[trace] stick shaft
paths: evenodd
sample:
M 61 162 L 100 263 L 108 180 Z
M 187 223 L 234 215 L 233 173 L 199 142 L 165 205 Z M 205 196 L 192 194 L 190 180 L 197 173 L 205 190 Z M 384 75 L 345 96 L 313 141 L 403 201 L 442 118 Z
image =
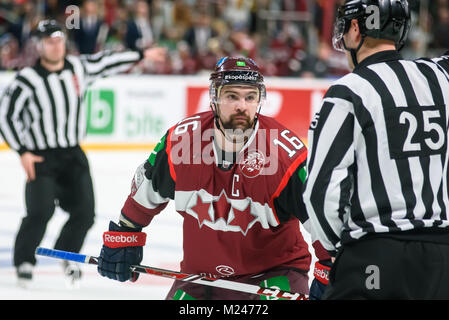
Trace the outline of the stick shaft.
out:
M 295 293 L 284 291 L 278 289 L 266 288 L 255 285 L 221 279 L 207 277 L 164 269 L 141 265 L 133 265 L 130 269 L 134 272 L 149 274 L 181 281 L 227 289 L 248 293 L 290 300 L 307 300 L 307 296 L 303 294 Z M 86 255 L 65 251 L 39 247 L 35 250 L 37 255 L 66 260 L 82 263 L 96 265 L 98 264 L 98 258 L 93 256 Z

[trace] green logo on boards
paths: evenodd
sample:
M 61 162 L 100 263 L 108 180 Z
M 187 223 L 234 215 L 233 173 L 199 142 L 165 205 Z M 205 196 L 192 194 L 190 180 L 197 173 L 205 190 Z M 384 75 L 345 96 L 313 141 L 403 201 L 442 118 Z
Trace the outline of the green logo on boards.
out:
M 87 134 L 112 134 L 114 130 L 114 124 L 115 98 L 114 91 L 110 90 L 101 89 L 97 90 L 89 90 L 86 95 L 87 109 Z

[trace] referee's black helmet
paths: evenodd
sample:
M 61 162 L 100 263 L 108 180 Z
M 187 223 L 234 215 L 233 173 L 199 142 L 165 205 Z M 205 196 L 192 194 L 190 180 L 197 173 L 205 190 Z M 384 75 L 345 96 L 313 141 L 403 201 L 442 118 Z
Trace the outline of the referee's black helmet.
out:
M 62 27 L 56 20 L 43 20 L 38 23 L 38 25 L 34 31 L 34 35 L 38 37 L 40 39 L 47 37 L 65 37 L 64 29 Z
M 384 39 L 394 41 L 398 50 L 401 50 L 405 43 L 411 24 L 410 12 L 407 0 L 347 0 L 338 10 L 334 28 L 333 40 L 334 48 L 340 51 L 349 50 L 346 46 L 343 39 L 343 35 L 348 32 L 352 19 L 357 19 L 362 37 L 368 36 L 373 38 Z

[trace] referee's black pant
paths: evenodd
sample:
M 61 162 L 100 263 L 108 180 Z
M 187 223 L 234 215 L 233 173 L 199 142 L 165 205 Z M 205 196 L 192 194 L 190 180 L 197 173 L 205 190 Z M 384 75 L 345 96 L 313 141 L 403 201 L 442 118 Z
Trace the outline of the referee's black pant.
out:
M 393 300 L 405 299 L 409 300 L 442 299 L 449 299 L 449 245 L 440 243 L 402 240 L 385 237 L 376 237 L 345 245 L 339 251 L 330 273 L 330 281 L 322 299 L 370 299 Z
M 24 262 L 28 262 L 34 265 L 36 263 L 35 250 L 39 245 L 44 236 L 47 225 L 54 212 L 56 204 L 70 215 L 61 231 L 54 246 L 55 249 L 75 252 L 79 252 L 81 248 L 87 233 L 94 221 L 94 197 L 92 180 L 90 174 L 88 160 L 79 146 L 71 148 L 36 151 L 32 153 L 44 157 L 44 162 L 35 164 L 36 174 L 35 180 L 26 183 L 25 192 L 25 198 L 27 213 L 23 219 L 15 240 L 14 253 L 14 265 L 18 266 Z

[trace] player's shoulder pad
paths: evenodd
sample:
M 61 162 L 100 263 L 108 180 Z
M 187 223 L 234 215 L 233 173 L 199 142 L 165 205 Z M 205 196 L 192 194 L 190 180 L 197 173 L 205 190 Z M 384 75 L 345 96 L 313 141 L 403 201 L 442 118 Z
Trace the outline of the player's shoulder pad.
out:
M 195 130 L 196 130 L 202 126 L 207 125 L 213 121 L 213 111 L 206 111 L 189 116 L 179 121 L 169 129 L 171 132 L 176 130 L 175 134 L 179 134 L 190 133 Z
M 170 128 L 167 138 L 167 151 L 170 157 L 175 157 L 179 160 L 172 163 L 192 163 L 195 151 L 201 148 L 203 141 L 209 141 L 213 135 L 213 127 L 214 117 L 213 112 L 209 111 L 192 115 L 180 121 L 175 125 Z M 174 160 L 174 158 L 170 158 L 170 160 Z M 177 158 L 182 157 L 182 160 Z
M 194 134 L 203 134 L 204 131 L 208 129 L 213 129 L 213 123 L 214 117 L 211 111 L 206 112 L 198 113 L 183 119 L 169 129 L 169 137 L 173 143 L 186 136 L 190 136 L 191 138 Z
M 259 117 L 259 130 L 263 131 L 265 136 L 270 141 L 266 144 L 270 146 L 270 154 L 272 153 L 277 154 L 280 166 L 286 169 L 296 162 L 296 166 L 297 166 L 307 159 L 307 147 L 294 131 L 286 127 L 273 118 L 261 115 Z

